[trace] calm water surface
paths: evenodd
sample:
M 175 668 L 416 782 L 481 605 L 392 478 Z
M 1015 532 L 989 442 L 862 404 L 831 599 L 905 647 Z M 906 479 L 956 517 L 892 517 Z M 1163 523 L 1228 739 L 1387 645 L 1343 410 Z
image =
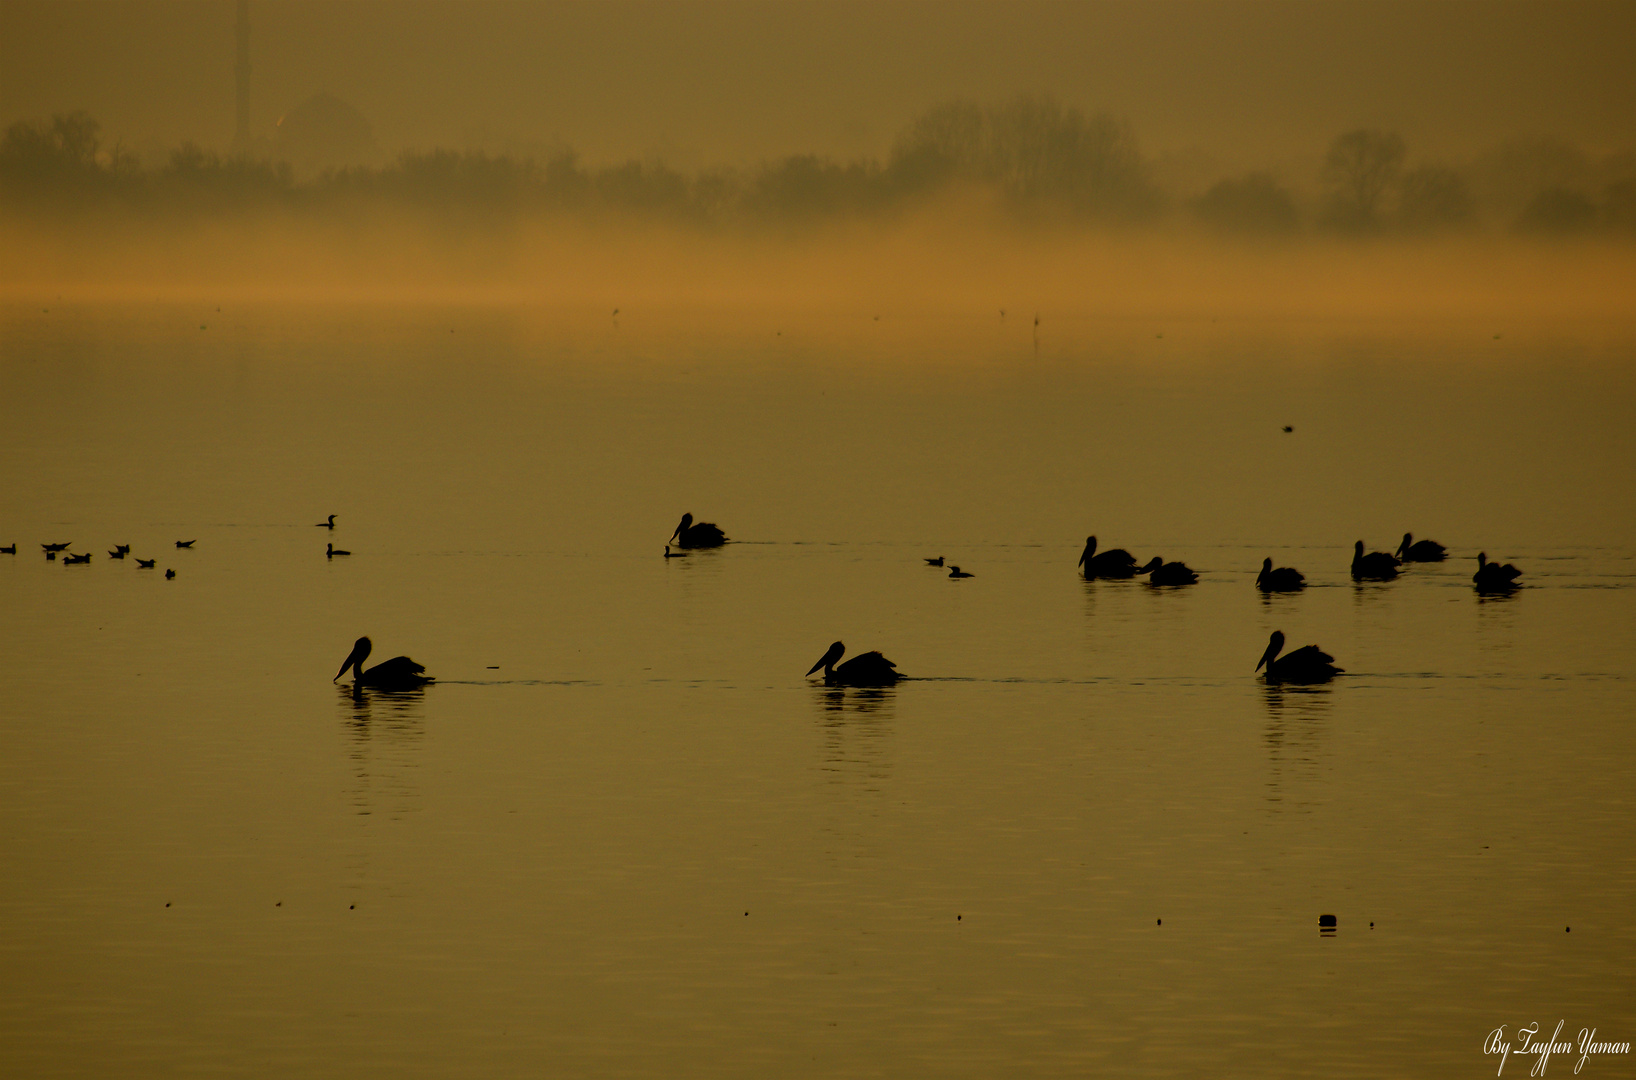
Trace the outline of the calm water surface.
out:
M 1499 1024 L 1636 1037 L 1636 822 L 1630 793 L 1636 594 L 1632 329 L 1623 327 L 1145 324 L 906 317 L 277 308 L 6 308 L 0 327 L 0 545 L 0 724 L 0 1076 L 1491 1076 L 1482 1039 Z M 1074 562 L 1086 536 L 1200 569 L 1189 589 L 1078 580 Z M 422 694 L 354 694 L 329 679 L 359 634 L 439 676 Z M 1349 673 L 1325 688 L 1269 690 L 1250 671 L 1273 629 L 1328 649 Z M 801 675 L 837 637 L 853 651 L 881 648 L 912 679 L 885 691 L 823 689 Z M 1346 573 L 1354 539 L 1389 551 L 1406 529 L 1445 542 L 1456 558 L 1360 587 Z M 663 543 L 683 511 L 720 523 L 738 544 L 665 561 Z M 1525 589 L 1485 600 L 1469 587 L 1477 550 L 1524 568 Z M 1305 593 L 1262 599 L 1252 581 L 1265 555 L 1308 574 Z M 44 561 L 46 540 L 94 553 L 88 567 Z M 1629 1056 L 1586 1063 L 1581 1076 L 1631 1076 Z M 151 572 L 104 555 L 118 542 L 160 562 Z M 920 561 L 937 554 L 978 575 L 955 582 Z

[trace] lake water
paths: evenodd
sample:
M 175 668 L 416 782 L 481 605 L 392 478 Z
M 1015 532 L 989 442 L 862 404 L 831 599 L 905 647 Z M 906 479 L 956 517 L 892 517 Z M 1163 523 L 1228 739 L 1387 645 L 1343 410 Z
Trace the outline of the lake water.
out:
M 1629 1041 L 1636 1032 L 1636 817 L 1632 803 L 1636 653 L 1636 334 L 1630 326 L 1102 321 L 979 316 L 210 305 L 13 307 L 0 314 L 0 545 L 0 728 L 0 1076 L 920 1077 L 1493 1075 L 1484 1037 L 1532 1023 Z M 1202 579 L 1184 590 L 1078 579 L 1074 563 L 1087 536 L 1189 563 Z M 365 633 L 381 658 L 409 653 L 439 680 L 418 694 L 353 693 L 329 677 Z M 1269 688 L 1251 672 L 1273 629 L 1332 652 L 1347 675 L 1317 688 Z M 802 674 L 838 638 L 854 652 L 880 648 L 910 679 L 888 690 L 825 689 Z M 1444 542 L 1454 557 L 1381 584 L 1352 584 L 1352 542 L 1390 551 L 1406 529 Z M 722 525 L 735 544 L 666 561 L 661 548 L 683 511 Z M 1522 567 L 1524 589 L 1485 599 L 1470 587 L 1476 552 Z M 1307 574 L 1306 592 L 1263 599 L 1252 582 L 1264 556 Z M 1632 1075 L 1627 1054 L 1590 1060 L 1580 1076 Z M 90 565 L 45 561 L 39 544 L 67 541 Z M 941 554 L 977 576 L 957 582 L 921 561 Z M 127 542 L 154 570 L 104 554 Z

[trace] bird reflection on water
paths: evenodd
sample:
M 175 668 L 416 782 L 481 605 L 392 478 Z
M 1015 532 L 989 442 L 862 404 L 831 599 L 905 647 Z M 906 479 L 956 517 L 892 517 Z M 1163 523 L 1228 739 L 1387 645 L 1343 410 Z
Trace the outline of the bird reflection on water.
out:
M 336 686 L 343 728 L 348 740 L 347 753 L 355 780 L 349 793 L 357 814 L 364 816 L 383 814 L 392 821 L 421 809 L 419 787 L 412 782 L 425 738 L 424 692 L 422 688 L 389 690 L 352 684 Z
M 820 769 L 832 783 L 877 793 L 891 775 L 893 764 L 890 752 L 897 692 L 894 687 L 846 687 L 827 685 L 814 687 L 814 700 L 818 707 L 818 721 L 822 742 Z
M 1263 700 L 1268 712 L 1268 721 L 1264 730 L 1264 741 L 1268 751 L 1269 770 L 1265 798 L 1272 813 L 1290 810 L 1309 813 L 1317 801 L 1306 789 L 1323 778 L 1322 754 L 1333 700 L 1331 687 L 1269 683 L 1262 687 Z

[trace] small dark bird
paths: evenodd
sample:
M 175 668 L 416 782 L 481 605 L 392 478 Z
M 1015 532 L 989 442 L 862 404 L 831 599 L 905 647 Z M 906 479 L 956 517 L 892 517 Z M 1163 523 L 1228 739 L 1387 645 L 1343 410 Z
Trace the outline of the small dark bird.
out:
M 337 515 L 332 514 L 328 515 L 327 522 L 317 523 L 315 527 L 322 527 L 330 529 L 335 529 L 335 519 Z
M 53 544 L 43 543 L 41 545 L 45 552 L 50 553 L 60 552 L 66 550 L 71 544 L 71 542 L 67 543 Z
M 1150 562 L 1137 570 L 1137 574 L 1148 574 L 1150 584 L 1158 586 L 1176 586 L 1195 584 L 1198 579 L 1198 574 L 1180 562 L 1164 563 L 1160 557 L 1154 557 Z
M 0 553 L 16 555 L 16 544 L 14 543 L 5 547 L 0 547 Z
M 175 544 L 176 548 L 180 549 L 189 548 L 197 541 L 193 540 L 187 541 L 176 541 Z
M 951 571 L 948 577 L 955 579 L 975 577 L 972 573 L 962 571 L 959 566 L 952 566 Z
M 1382 552 L 1364 553 L 1364 542 L 1360 540 L 1355 542 L 1355 551 L 1351 566 L 1351 576 L 1357 580 L 1391 580 L 1398 576 L 1399 560 L 1392 555 Z
M 89 553 L 81 554 L 65 553 L 64 564 L 88 564 L 91 560 L 91 556 Z
M 56 561 L 57 553 L 49 550 L 45 555 L 46 561 Z
M 167 580 L 174 579 L 176 575 L 174 569 L 167 568 L 165 573 L 165 577 Z
M 1097 537 L 1089 536 L 1078 562 L 1086 579 L 1103 578 L 1123 579 L 1133 577 L 1137 572 L 1136 559 L 1125 549 L 1113 549 L 1097 553 Z
M 877 651 L 861 654 L 836 667 L 837 662 L 845 652 L 845 645 L 837 640 L 808 672 L 807 677 L 822 668 L 825 685 L 876 686 L 893 684 L 903 677 L 895 669 L 895 664 L 885 658 Z
M 667 559 L 685 557 L 686 553 L 684 552 L 673 552 L 667 543 L 664 550 L 664 557 Z
M 110 559 L 124 559 L 126 551 L 116 546 L 114 550 L 109 551 L 108 555 Z
M 131 549 L 131 545 L 122 545 L 116 544 L 115 550 L 122 556 L 128 554 Z
M 940 556 L 935 558 L 925 558 L 924 561 L 928 566 L 937 567 L 941 567 L 945 565 L 945 561 L 944 557 Z
M 714 524 L 702 522 L 695 524 L 692 515 L 688 513 L 683 515 L 680 523 L 670 538 L 676 540 L 678 547 L 685 549 L 714 547 L 723 545 L 727 539 L 720 528 Z
M 1517 587 L 1516 580 L 1522 572 L 1510 564 L 1489 563 L 1486 559 L 1486 553 L 1480 553 L 1477 557 L 1479 567 L 1473 578 L 1474 585 L 1479 592 L 1501 592 L 1513 590 Z
M 1312 645 L 1302 647 L 1281 658 L 1277 658 L 1285 639 L 1282 631 L 1275 631 L 1271 636 L 1268 647 L 1256 667 L 1256 671 L 1266 664 L 1265 680 L 1269 682 L 1314 683 L 1327 681 L 1344 670 L 1333 665 L 1333 657 Z
M 335 549 L 332 543 L 326 544 L 326 558 L 332 558 L 338 556 L 349 556 L 352 552 L 345 550 Z
M 362 666 L 372 650 L 372 643 L 368 637 L 361 637 L 355 643 L 353 649 L 332 681 L 336 681 L 351 667 L 354 671 L 354 686 L 371 686 L 384 689 L 410 689 L 424 685 L 434 680 L 424 674 L 425 668 L 406 656 L 398 656 L 366 670 Z
M 1292 433 L 1294 429 L 1292 425 L 1285 425 L 1282 429 L 1284 433 Z
M 150 569 L 155 568 L 156 564 L 156 559 L 151 559 L 145 560 L 138 558 L 136 561 L 139 568 Z
M 1256 579 L 1256 585 L 1263 592 L 1296 591 L 1304 588 L 1304 576 L 1297 570 L 1286 567 L 1274 569 L 1270 558 L 1265 558 L 1261 570 Z
M 1412 534 L 1406 532 L 1400 545 L 1395 554 L 1402 562 L 1430 562 L 1443 561 L 1446 557 L 1446 549 L 1438 542 L 1424 539 L 1417 542 L 1413 540 Z

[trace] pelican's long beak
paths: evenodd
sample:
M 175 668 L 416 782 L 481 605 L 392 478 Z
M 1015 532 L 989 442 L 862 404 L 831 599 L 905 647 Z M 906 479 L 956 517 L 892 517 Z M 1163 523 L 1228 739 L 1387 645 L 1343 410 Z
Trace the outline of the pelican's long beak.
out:
M 806 674 L 808 676 L 827 666 L 833 665 L 844 653 L 844 646 L 839 642 L 835 642 L 826 652 L 809 670 Z
M 337 681 L 341 675 L 345 673 L 349 667 L 358 666 L 360 673 L 363 660 L 367 658 L 371 650 L 371 644 L 367 638 L 363 638 L 358 641 L 332 681 Z
M 1255 667 L 1254 671 L 1260 671 L 1263 665 L 1269 665 L 1281 648 L 1282 642 L 1275 639 L 1269 645 Z

